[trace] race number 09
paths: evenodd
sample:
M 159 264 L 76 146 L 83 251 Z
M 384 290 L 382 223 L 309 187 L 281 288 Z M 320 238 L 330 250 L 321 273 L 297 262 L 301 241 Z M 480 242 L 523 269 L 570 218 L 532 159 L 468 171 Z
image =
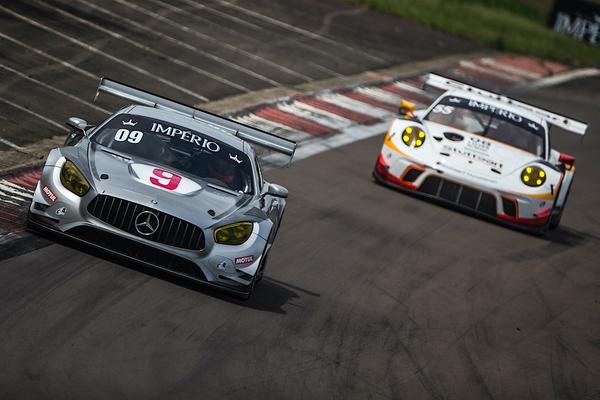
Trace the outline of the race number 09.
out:
M 158 186 L 168 190 L 174 190 L 178 187 L 180 183 L 182 178 L 179 176 L 170 172 L 157 168 L 153 170 L 154 177 L 150 177 L 150 182 L 156 186 Z
M 130 131 L 127 129 L 118 129 L 115 135 L 115 140 L 119 142 L 123 142 L 127 140 L 129 142 L 135 144 L 139 143 L 142 139 L 144 134 L 140 131 Z

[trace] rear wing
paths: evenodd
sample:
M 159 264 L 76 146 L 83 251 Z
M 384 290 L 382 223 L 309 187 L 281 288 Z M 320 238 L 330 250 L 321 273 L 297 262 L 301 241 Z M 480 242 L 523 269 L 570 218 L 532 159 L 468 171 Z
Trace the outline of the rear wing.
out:
M 275 151 L 284 154 L 292 159 L 296 148 L 296 142 L 273 134 L 260 129 L 249 126 L 210 112 L 192 107 L 136 88 L 107 78 L 101 78 L 94 100 L 95 101 L 101 91 L 139 104 L 161 109 L 173 111 L 206 123 L 219 129 L 227 131 L 243 140 Z
M 588 126 L 586 123 L 569 118 L 513 99 L 500 94 L 475 87 L 462 82 L 451 79 L 443 76 L 430 73 L 425 80 L 425 84 L 445 91 L 454 90 L 460 90 L 477 94 L 486 97 L 532 112 L 544 120 L 550 125 L 556 126 L 573 133 L 583 136 L 586 132 Z

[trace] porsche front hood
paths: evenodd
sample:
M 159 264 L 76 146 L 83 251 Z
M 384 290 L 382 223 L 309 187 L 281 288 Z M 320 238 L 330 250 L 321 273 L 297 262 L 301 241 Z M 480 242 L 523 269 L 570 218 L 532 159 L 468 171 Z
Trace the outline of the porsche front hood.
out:
M 445 168 L 455 172 L 464 173 L 468 171 L 469 177 L 492 183 L 497 183 L 504 177 L 519 171 L 524 167 L 535 161 L 539 161 L 539 157 L 522 150 L 484 137 L 431 122 L 426 120 L 425 125 L 427 130 L 435 164 L 439 168 Z
M 88 152 L 89 170 L 93 179 L 93 184 L 99 194 L 107 195 L 124 199 L 147 206 L 188 221 L 202 228 L 207 228 L 227 217 L 248 203 L 252 197 L 248 195 L 235 195 L 210 187 L 204 182 L 189 176 L 180 176 L 176 186 L 170 184 L 173 173 L 149 161 L 119 154 L 91 142 Z M 157 169 L 163 172 L 154 177 Z

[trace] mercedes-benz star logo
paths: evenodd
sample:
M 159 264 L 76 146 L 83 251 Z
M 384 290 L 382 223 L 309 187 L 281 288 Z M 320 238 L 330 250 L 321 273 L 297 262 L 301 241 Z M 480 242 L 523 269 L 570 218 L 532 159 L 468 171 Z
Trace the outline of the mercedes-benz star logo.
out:
M 157 215 L 150 211 L 144 211 L 139 213 L 135 220 L 135 227 L 136 231 L 142 235 L 147 236 L 154 234 L 158 229 L 160 224 Z

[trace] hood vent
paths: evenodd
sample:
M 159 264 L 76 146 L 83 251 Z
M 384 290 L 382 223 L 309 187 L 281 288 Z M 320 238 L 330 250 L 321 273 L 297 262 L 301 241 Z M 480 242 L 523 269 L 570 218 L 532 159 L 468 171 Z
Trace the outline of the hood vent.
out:
M 445 138 L 451 141 L 458 142 L 459 142 L 465 139 L 464 138 L 462 135 L 456 133 L 450 132 L 444 132 L 444 134 Z

